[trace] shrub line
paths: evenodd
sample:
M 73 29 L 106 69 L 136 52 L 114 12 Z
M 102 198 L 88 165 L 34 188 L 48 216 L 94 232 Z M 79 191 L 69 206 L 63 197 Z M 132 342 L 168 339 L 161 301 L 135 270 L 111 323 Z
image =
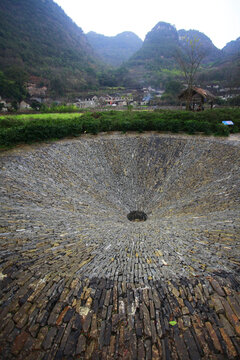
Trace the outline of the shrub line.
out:
M 144 132 L 148 131 L 167 132 L 177 133 L 182 132 L 190 134 L 202 133 L 206 135 L 228 136 L 230 132 L 235 133 L 240 131 L 240 109 L 230 109 L 227 111 L 221 109 L 213 111 L 208 111 L 201 113 L 194 113 L 183 111 L 158 111 L 150 112 L 118 111 L 88 112 L 74 117 L 65 113 L 64 116 L 54 114 L 41 114 L 39 118 L 33 117 L 6 116 L 0 118 L 0 146 L 5 147 L 9 147 L 21 143 L 30 143 L 54 139 L 60 139 L 70 136 L 78 136 L 85 133 L 96 134 L 100 132 L 120 131 L 124 133 L 131 131 Z M 233 120 L 234 124 L 231 128 L 222 124 L 222 119 Z

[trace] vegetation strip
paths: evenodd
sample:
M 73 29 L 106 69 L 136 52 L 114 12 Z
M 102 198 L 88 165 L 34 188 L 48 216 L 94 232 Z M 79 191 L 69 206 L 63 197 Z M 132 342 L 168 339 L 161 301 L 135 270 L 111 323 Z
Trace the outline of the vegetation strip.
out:
M 0 147 L 6 147 L 13 146 L 20 143 L 30 143 L 54 139 L 60 139 L 69 136 L 78 136 L 84 133 L 96 134 L 100 132 L 119 131 L 125 132 L 130 131 L 136 131 L 141 132 L 148 131 L 171 132 L 175 133 L 182 132 L 190 134 L 201 133 L 208 135 L 227 136 L 231 133 L 237 133 L 240 129 L 240 109 L 217 109 L 203 112 L 171 111 L 166 111 L 160 110 L 151 112 L 141 111 L 117 111 L 89 112 L 82 114 L 71 113 L 61 114 L 45 114 L 2 116 L 0 118 Z M 225 120 L 232 120 L 234 125 L 229 127 L 221 123 Z

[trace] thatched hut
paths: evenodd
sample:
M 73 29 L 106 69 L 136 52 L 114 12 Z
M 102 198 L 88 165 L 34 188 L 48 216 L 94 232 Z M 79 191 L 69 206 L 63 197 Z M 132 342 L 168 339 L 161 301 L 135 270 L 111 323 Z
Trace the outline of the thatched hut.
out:
M 216 97 L 209 91 L 207 90 L 202 89 L 202 88 L 193 87 L 190 89 L 186 89 L 181 92 L 181 93 L 178 97 L 181 102 L 184 102 L 189 103 L 189 108 L 193 110 L 204 110 L 204 103 L 208 102 L 211 106 L 212 109 L 213 105 L 213 102 Z

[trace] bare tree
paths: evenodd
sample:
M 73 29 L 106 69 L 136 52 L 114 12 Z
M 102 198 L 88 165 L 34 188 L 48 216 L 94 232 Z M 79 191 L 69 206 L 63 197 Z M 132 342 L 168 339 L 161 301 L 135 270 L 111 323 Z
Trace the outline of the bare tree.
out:
M 193 38 L 185 37 L 183 40 L 183 47 L 178 49 L 175 54 L 175 58 L 179 65 L 184 77 L 184 79 L 187 85 L 186 110 L 190 110 L 190 105 L 192 98 L 192 90 L 196 77 L 196 75 L 202 61 L 206 55 L 206 53 L 203 49 L 201 44 L 198 38 Z

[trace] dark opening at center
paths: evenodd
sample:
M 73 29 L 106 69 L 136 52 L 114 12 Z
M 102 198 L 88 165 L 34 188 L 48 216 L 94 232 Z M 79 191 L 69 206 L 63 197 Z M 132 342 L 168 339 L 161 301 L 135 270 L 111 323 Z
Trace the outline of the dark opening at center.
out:
M 147 215 L 142 211 L 131 211 L 127 216 L 128 220 L 131 221 L 146 221 L 147 219 Z

